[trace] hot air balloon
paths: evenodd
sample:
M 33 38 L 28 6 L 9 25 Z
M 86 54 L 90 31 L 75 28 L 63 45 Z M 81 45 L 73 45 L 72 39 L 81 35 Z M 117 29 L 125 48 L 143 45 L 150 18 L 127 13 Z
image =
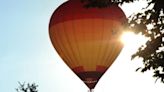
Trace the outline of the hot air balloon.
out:
M 122 31 L 123 25 L 126 21 L 126 19 L 125 15 L 121 9 L 116 5 L 112 4 L 110 7 L 100 8 L 95 7 L 87 8 L 83 6 L 86 5 L 79 0 L 69 0 L 57 8 L 55 12 L 52 15 L 49 25 L 49 33 L 51 41 L 54 47 L 60 56 L 63 60 L 70 68 L 86 85 L 89 89 L 94 89 L 96 85 L 101 77 L 111 65 L 119 54 L 123 46 L 123 45 L 120 41 L 120 36 Z

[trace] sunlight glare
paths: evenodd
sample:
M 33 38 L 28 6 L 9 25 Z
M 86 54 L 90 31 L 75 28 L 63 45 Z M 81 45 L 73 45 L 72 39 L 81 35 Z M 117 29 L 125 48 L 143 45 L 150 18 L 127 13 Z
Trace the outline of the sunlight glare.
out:
M 121 35 L 121 40 L 124 45 L 129 45 L 135 41 L 133 40 L 137 37 L 135 37 L 136 35 L 132 32 L 124 32 L 122 36 Z
M 123 46 L 130 48 L 128 47 L 132 48 L 136 49 L 136 48 L 140 47 L 140 46 L 145 44 L 145 43 L 148 39 L 142 35 L 140 34 L 136 34 L 132 32 L 128 31 L 126 32 L 124 32 L 121 37 L 121 42 L 125 45 Z

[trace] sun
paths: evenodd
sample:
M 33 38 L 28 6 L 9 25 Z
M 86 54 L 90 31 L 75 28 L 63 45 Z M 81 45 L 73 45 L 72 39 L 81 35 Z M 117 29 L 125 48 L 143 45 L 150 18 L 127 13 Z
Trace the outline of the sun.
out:
M 136 48 L 140 47 L 140 46 L 145 44 L 148 39 L 144 36 L 140 34 L 136 34 L 130 31 L 127 31 L 123 33 L 121 37 L 121 41 L 124 45 L 125 47 L 132 48 Z
M 135 38 L 136 40 L 136 35 L 132 32 L 124 32 L 121 37 L 121 42 L 125 45 L 129 45 L 134 42 Z

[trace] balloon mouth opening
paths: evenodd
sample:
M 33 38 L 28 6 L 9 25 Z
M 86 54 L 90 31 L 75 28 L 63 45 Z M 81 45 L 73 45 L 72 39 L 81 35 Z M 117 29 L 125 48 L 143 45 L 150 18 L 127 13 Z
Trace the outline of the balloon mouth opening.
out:
M 105 72 L 107 69 L 107 67 L 103 66 L 97 66 L 95 70 L 91 71 L 88 70 L 88 71 L 85 70 L 83 66 L 81 66 L 73 68 L 74 73 L 84 82 L 89 89 L 94 89 L 96 85 L 101 77 Z
M 95 87 L 98 82 L 98 80 L 90 79 L 92 80 L 83 81 L 89 89 L 94 89 Z

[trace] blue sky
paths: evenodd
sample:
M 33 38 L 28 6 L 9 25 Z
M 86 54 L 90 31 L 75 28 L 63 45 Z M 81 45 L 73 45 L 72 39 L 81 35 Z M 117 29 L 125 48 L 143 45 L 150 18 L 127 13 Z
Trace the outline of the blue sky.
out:
M 25 0 L 27 1 L 19 0 L 2 0 L 0 4 L 0 38 L 0 92 L 16 92 L 15 89 L 18 85 L 18 81 L 23 82 L 31 82 L 29 83 L 36 82 L 39 86 L 39 92 L 82 92 L 86 92 L 88 89 L 69 69 L 62 61 L 61 59 L 55 51 L 50 41 L 48 31 L 48 26 L 50 18 L 55 9 L 66 0 Z M 137 62 L 130 62 L 130 56 L 133 51 L 134 53 L 134 48 L 130 49 L 131 51 L 125 47 L 124 49 L 116 61 L 103 77 L 95 88 L 95 92 L 109 92 L 107 91 L 114 92 L 120 91 L 127 92 L 139 92 L 150 90 L 149 92 L 160 91 L 163 89 L 163 84 L 159 83 L 161 82 L 154 83 L 155 79 L 151 78 L 151 73 L 142 74 L 135 72 L 135 69 L 141 64 Z M 139 10 L 144 4 L 138 3 L 138 6 L 133 9 L 128 7 L 134 7 L 134 4 L 127 7 L 127 5 L 122 7 L 125 12 L 127 16 L 133 12 Z M 116 68 L 120 66 L 120 69 Z M 148 85 L 145 88 L 144 85 Z
M 48 34 L 48 25 L 50 17 L 52 13 L 56 8 L 56 7 L 64 1 L 58 0 L 48 0 L 50 1 L 42 0 L 29 0 L 25 1 L 19 0 L 3 0 L 5 1 L 1 1 L 0 8 L 1 13 L 0 16 L 1 23 L 0 30 L 0 43 L 1 41 L 0 50 L 0 82 L 0 90 L 3 92 L 14 92 L 15 90 L 14 88 L 18 86 L 17 80 L 18 81 L 24 82 L 23 81 L 31 82 L 35 82 L 39 84 L 40 80 L 42 82 L 52 81 L 47 78 L 49 77 L 47 73 L 49 72 L 49 68 L 46 72 L 45 70 L 49 67 L 44 67 L 47 66 L 45 65 L 50 63 L 50 64 L 55 62 L 55 57 L 52 56 L 56 55 L 53 53 L 54 49 L 51 45 Z M 47 74 L 48 77 L 46 77 Z

